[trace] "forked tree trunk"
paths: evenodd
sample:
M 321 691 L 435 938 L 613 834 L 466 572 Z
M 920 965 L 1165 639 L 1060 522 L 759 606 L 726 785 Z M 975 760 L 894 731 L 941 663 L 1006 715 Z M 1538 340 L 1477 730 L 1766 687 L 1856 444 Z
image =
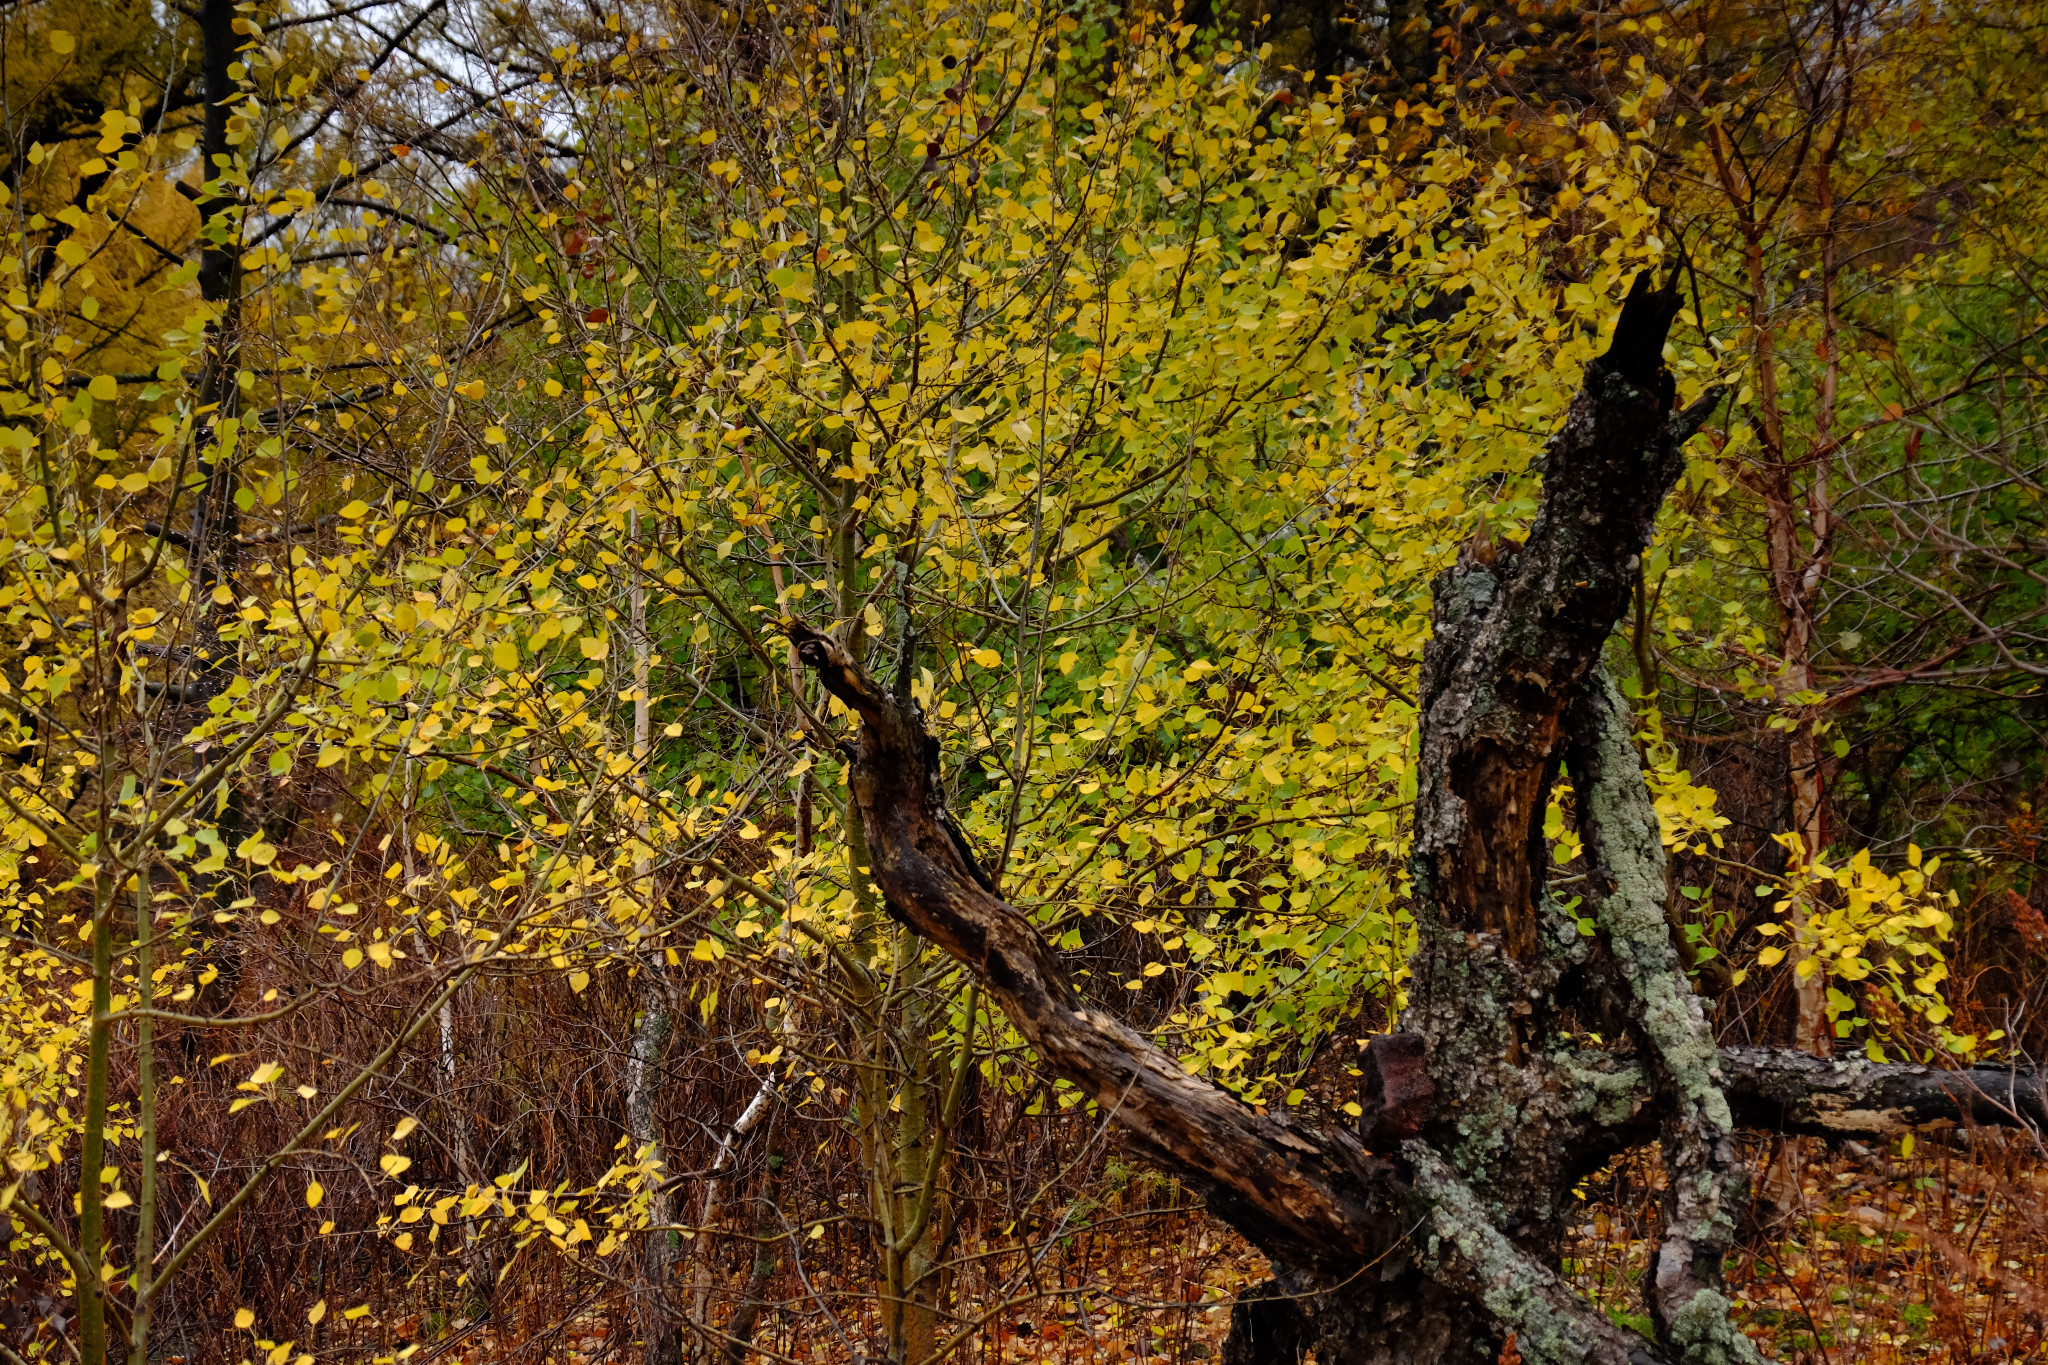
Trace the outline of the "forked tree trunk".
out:
M 1422 668 L 1422 759 L 1413 862 L 1418 943 L 1403 1032 L 1373 1041 L 1365 1056 L 1367 1112 L 1354 1132 L 1257 1112 L 1182 1067 L 1104 1007 L 1082 997 L 1029 919 L 991 892 L 941 804 L 936 743 L 924 730 L 902 669 L 893 689 L 878 687 L 839 640 L 794 621 L 785 625 L 800 657 L 862 721 L 858 741 L 844 742 L 874 875 L 894 912 L 971 968 L 1047 1065 L 1112 1113 L 1132 1147 L 1205 1193 L 1210 1208 L 1273 1258 L 1276 1280 L 1238 1303 L 1228 1357 L 1238 1365 L 1291 1361 L 1313 1348 L 1320 1365 L 1475 1365 L 1496 1360 L 1509 1333 L 1527 1362 L 1677 1362 L 1726 1365 L 1758 1357 L 1730 1320 L 1718 1277 L 1747 1191 L 1730 1142 L 1735 1121 L 1877 1133 L 1956 1116 L 1975 1102 L 1905 1068 L 1843 1067 L 1756 1049 L 1725 1066 L 1665 924 L 1664 852 L 1622 701 L 1597 662 L 1628 600 L 1639 556 L 1705 405 L 1677 414 L 1661 350 L 1678 298 L 1642 276 L 1550 447 L 1540 512 L 1527 541 L 1484 562 L 1470 553 L 1436 583 L 1436 633 Z M 1561 1279 L 1558 1254 L 1575 1184 L 1625 1148 L 1658 1143 L 1669 1177 L 1664 1226 L 1644 1286 L 1658 1342 L 1616 1327 Z M 1588 939 L 1548 894 L 1542 823 L 1551 784 L 1569 769 L 1590 868 L 1585 909 L 1599 929 Z M 2028 1080 L 2019 1107 L 2042 1107 L 2039 1082 Z

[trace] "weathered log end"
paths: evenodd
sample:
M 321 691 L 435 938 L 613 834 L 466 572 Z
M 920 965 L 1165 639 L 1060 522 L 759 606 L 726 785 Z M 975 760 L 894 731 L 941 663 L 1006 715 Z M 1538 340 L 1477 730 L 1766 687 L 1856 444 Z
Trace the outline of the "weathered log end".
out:
M 1432 1117 L 1436 1088 L 1429 1074 L 1424 1040 L 1419 1034 L 1398 1032 L 1373 1038 L 1359 1062 L 1363 1075 L 1359 1102 L 1363 1111 L 1359 1121 L 1360 1138 L 1370 1150 L 1388 1151 L 1401 1141 L 1419 1135 Z

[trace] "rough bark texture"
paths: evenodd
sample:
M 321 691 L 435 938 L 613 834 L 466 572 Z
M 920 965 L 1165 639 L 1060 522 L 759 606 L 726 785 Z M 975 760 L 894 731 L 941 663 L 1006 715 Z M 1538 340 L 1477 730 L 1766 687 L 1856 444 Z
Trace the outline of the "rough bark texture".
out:
M 1604 673 L 1597 673 L 1573 710 L 1570 761 L 1591 866 L 1587 897 L 1612 957 L 1612 972 L 1626 982 L 1631 1026 L 1644 1042 L 1662 1107 L 1659 1138 L 1666 1170 L 1665 1227 L 1644 1279 L 1644 1298 L 1659 1332 L 1693 1359 L 1745 1360 L 1755 1352 L 1727 1320 L 1728 1301 L 1721 1293 L 1721 1266 L 1734 1243 L 1741 1207 L 1747 1196 L 1747 1175 L 1732 1142 L 1733 1122 L 1710 1025 L 1679 961 L 1665 915 L 1665 860 L 1654 809 L 1632 744 L 1627 704 Z
M 873 875 L 896 915 L 970 967 L 1052 1070 L 1085 1089 L 1144 1155 L 1181 1176 L 1274 1261 L 1276 1280 L 1238 1303 L 1227 1361 L 1284 1362 L 1312 1349 L 1321 1365 L 1493 1362 L 1509 1332 L 1525 1361 L 1730 1365 L 1758 1357 L 1729 1321 L 1718 1275 L 1746 1189 L 1729 1141 L 1736 1113 L 1708 1023 L 1672 946 L 1664 914 L 1664 855 L 1622 701 L 1597 666 L 1601 648 L 1628 601 L 1637 561 L 1704 407 L 1677 414 L 1660 351 L 1678 299 L 1641 277 L 1548 453 L 1542 506 L 1525 546 L 1471 548 L 1437 582 L 1436 634 L 1422 668 L 1422 759 L 1413 866 L 1418 945 L 1403 1030 L 1369 1047 L 1358 1133 L 1253 1112 L 1079 994 L 1030 920 L 991 891 L 942 806 L 935 749 L 906 687 L 879 688 L 840 640 L 795 621 L 785 625 L 799 656 L 860 719 L 859 740 L 843 742 Z M 1653 1345 L 1588 1307 L 1555 1270 L 1573 1186 L 1617 1151 L 1657 1140 L 1671 1177 L 1665 1228 L 1645 1288 L 1660 1340 Z M 1881 1094 L 1898 1114 L 1940 1117 L 1933 1082 L 1893 1072 L 1848 1079 L 1796 1054 L 1756 1053 L 1734 1069 L 1746 1118 L 1772 1107 L 1802 1122 L 1861 1111 L 1858 1096 Z M 1547 895 L 1541 824 L 1550 784 L 1570 767 L 1589 864 L 1590 939 Z
M 1911 1131 L 1967 1125 L 2048 1128 L 2048 1080 L 2037 1074 L 1987 1068 L 1948 1071 L 1916 1065 L 1878 1065 L 1852 1055 L 1828 1060 L 1781 1049 L 1727 1047 L 1719 1054 L 1737 1119 L 1744 1126 L 1781 1132 L 1831 1137 L 1888 1137 Z
M 1676 294 L 1651 288 L 1648 275 L 1639 276 L 1607 354 L 1594 362 L 1548 451 L 1542 506 L 1527 542 L 1488 553 L 1474 547 L 1437 581 L 1436 633 L 1422 667 L 1422 787 L 1417 800 L 1416 856 L 1446 928 L 1497 934 L 1512 957 L 1526 961 L 1536 954 L 1535 888 L 1545 867 L 1539 831 L 1568 707 L 1633 592 L 1637 556 L 1647 544 L 1658 506 L 1682 467 L 1679 446 L 1705 412 L 1672 422 L 1673 384 L 1658 355 L 1677 305 Z

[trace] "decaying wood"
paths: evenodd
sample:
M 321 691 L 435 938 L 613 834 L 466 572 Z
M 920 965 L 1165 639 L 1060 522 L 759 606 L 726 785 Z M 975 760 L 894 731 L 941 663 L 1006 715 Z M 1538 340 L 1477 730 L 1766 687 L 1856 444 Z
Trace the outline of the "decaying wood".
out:
M 861 721 L 857 740 L 842 741 L 873 875 L 892 912 L 970 968 L 1051 1070 L 1084 1089 L 1141 1153 L 1204 1192 L 1212 1209 L 1273 1257 L 1276 1281 L 1240 1301 L 1229 1359 L 1288 1361 L 1313 1348 L 1321 1365 L 1492 1362 L 1508 1332 L 1526 1361 L 1727 1365 L 1757 1357 L 1730 1321 L 1717 1276 L 1747 1190 L 1730 1141 L 1737 1120 L 1840 1133 L 1848 1123 L 1992 1121 L 1999 1108 L 1895 1067 L 1847 1072 L 1775 1052 L 1721 1053 L 1665 925 L 1663 849 L 1622 701 L 1598 666 L 1601 649 L 1624 608 L 1658 508 L 1683 464 L 1679 451 L 1712 402 L 1678 413 L 1660 353 L 1678 298 L 1643 276 L 1629 295 L 1608 352 L 1594 363 L 1547 453 L 1542 504 L 1525 545 L 1467 551 L 1436 583 L 1436 630 L 1421 671 L 1422 759 L 1412 871 L 1418 944 L 1403 1029 L 1368 1048 L 1359 1132 L 1261 1113 L 1197 1076 L 1078 991 L 1030 919 L 993 892 L 944 808 L 935 743 L 922 724 L 903 668 L 893 689 L 878 686 L 842 640 L 798 621 L 784 623 L 798 656 Z M 1658 1141 L 1672 1188 L 1645 1292 L 1660 1339 L 1654 1346 L 1589 1307 L 1556 1272 L 1573 1186 L 1620 1151 Z M 1570 770 L 1589 864 L 1585 902 L 1599 932 L 1590 939 L 1545 892 L 1544 812 L 1551 784 Z M 1596 1040 L 1588 1020 L 1617 1012 L 1619 1035 Z M 2014 1117 L 2040 1114 L 2039 1087 L 2011 1107 Z
M 944 820 L 929 741 L 909 696 L 880 689 L 837 641 L 796 622 L 787 627 L 802 659 L 863 722 L 850 781 L 852 800 L 864 823 L 872 873 L 893 912 L 969 967 L 1039 1053 L 1047 1067 L 1077 1084 L 1121 1123 L 1134 1144 L 1161 1164 L 1187 1172 L 1230 1222 L 1267 1249 L 1292 1247 L 1311 1264 L 1330 1269 L 1356 1265 L 1359 1249 L 1385 1249 L 1400 1215 L 1382 1177 L 1392 1169 L 1346 1132 L 1321 1133 L 1284 1117 L 1258 1114 L 1227 1093 L 1193 1075 L 1135 1030 L 1081 998 L 1051 948 L 1023 914 L 989 891 Z
M 1726 1047 L 1719 1056 L 1737 1120 L 1746 1127 L 1827 1137 L 1886 1137 L 1959 1126 L 2025 1127 L 2048 1134 L 2048 1077 L 1998 1068 L 1941 1069 L 1909 1064 L 1876 1064 L 1852 1055 L 1823 1059 L 1790 1049 Z
M 1593 363 L 1548 452 L 1542 506 L 1525 544 L 1501 546 L 1487 563 L 1470 549 L 1437 583 L 1436 635 L 1425 657 L 1421 692 L 1423 719 L 1415 852 L 1449 927 L 1500 934 L 1510 955 L 1526 960 L 1536 952 L 1535 888 L 1544 866 L 1540 830 L 1568 707 L 1633 592 L 1636 564 L 1664 496 L 1683 466 L 1679 449 L 1713 402 L 1673 419 L 1674 386 L 1658 355 L 1677 305 L 1676 292 L 1654 289 L 1647 271 L 1638 278 L 1608 352 Z
M 1361 1139 L 1377 1151 L 1422 1133 L 1435 1107 L 1435 1086 L 1428 1073 L 1425 1040 L 1413 1033 L 1397 1032 L 1372 1039 L 1359 1063 L 1363 1074 L 1359 1103 L 1362 1111 L 1358 1126 Z
M 1594 362 L 1547 451 L 1542 502 L 1526 543 L 1483 557 L 1469 549 L 1436 582 L 1435 633 L 1423 660 L 1421 758 L 1412 865 L 1418 941 L 1406 1027 L 1424 1038 L 1437 1094 L 1462 1096 L 1409 1144 L 1410 1165 L 1423 1168 L 1419 1144 L 1469 1182 L 1478 1199 L 1472 1216 L 1539 1265 L 1556 1265 L 1573 1185 L 1649 1120 L 1656 1125 L 1673 1191 L 1644 1293 L 1669 1358 L 1733 1362 L 1756 1358 L 1753 1346 L 1730 1324 L 1718 1276 L 1744 1190 L 1708 1023 L 1677 958 L 1663 920 L 1663 847 L 1622 707 L 1598 667 L 1600 652 L 1624 609 L 1659 506 L 1684 464 L 1679 450 L 1712 405 L 1713 395 L 1681 414 L 1660 351 L 1678 300 L 1639 276 L 1605 355 Z M 1588 863 L 1586 904 L 1600 932 L 1589 942 L 1542 891 L 1548 858 L 1541 828 L 1551 784 L 1570 767 Z M 1526 1359 L 1580 1359 L 1569 1333 L 1531 1313 L 1516 1317 L 1487 1304 Z M 1616 1049 L 1591 1041 L 1582 1001 L 1620 1001 L 1632 1073 L 1619 1075 Z
M 851 795 L 866 832 L 871 874 L 896 914 L 969 967 L 1053 1071 L 1075 1083 L 1118 1123 L 1133 1146 L 1204 1193 L 1212 1209 L 1302 1280 L 1301 1302 L 1314 1305 L 1306 1337 L 1329 1362 L 1480 1359 L 1496 1319 L 1567 1351 L 1554 1359 L 1621 1365 L 1648 1360 L 1641 1341 L 1583 1303 L 1548 1262 L 1530 1256 L 1487 1221 L 1482 1200 L 1456 1170 L 1414 1140 L 1387 1154 L 1369 1153 L 1354 1134 L 1259 1113 L 1219 1087 L 1192 1075 L 1129 1026 L 1081 998 L 1054 952 L 1023 914 L 990 891 L 940 810 L 934 753 L 908 694 L 881 689 L 835 639 L 796 621 L 786 627 L 803 660 L 862 721 L 859 740 L 851 743 Z M 1439 1313 L 1399 1340 L 1384 1340 L 1388 1319 L 1367 1291 L 1384 1287 L 1404 1305 L 1435 1303 L 1458 1320 L 1458 1340 L 1438 1349 L 1446 1325 Z M 1335 1354 L 1328 1346 L 1336 1323 L 1342 1337 L 1371 1348 Z

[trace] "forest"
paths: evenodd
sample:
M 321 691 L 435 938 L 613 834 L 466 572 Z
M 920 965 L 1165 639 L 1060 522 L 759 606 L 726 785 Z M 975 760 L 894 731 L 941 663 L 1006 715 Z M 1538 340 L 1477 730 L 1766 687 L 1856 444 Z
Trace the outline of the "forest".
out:
M 191 0 L 12 0 L 0 34 L 0 1365 L 1098 1365 L 1685 1365 L 2048 1361 L 2048 6 L 2024 0 Z

